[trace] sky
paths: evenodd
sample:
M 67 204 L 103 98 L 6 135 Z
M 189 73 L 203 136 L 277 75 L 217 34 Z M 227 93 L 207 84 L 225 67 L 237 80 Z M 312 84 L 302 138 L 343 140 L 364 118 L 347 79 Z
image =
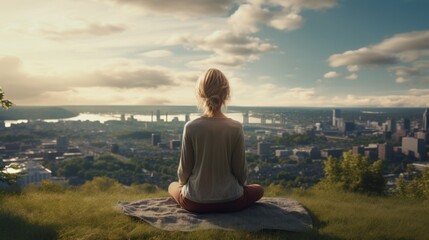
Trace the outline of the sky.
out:
M 429 107 L 429 1 L 425 0 L 190 0 L 172 1 L 141 0 L 0 0 L 0 85 L 6 93 L 6 97 L 18 105 L 196 105 L 195 82 L 209 68 L 217 68 L 224 72 L 230 82 L 232 95 L 228 105 L 239 106 L 324 107 Z

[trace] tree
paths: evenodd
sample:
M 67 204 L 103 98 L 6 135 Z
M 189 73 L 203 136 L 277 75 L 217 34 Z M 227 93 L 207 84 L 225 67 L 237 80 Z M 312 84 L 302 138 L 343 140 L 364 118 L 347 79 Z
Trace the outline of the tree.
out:
M 338 188 L 349 191 L 373 193 L 382 193 L 386 182 L 383 176 L 382 171 L 382 160 L 371 162 L 367 156 L 355 155 L 350 152 L 344 152 L 342 160 L 330 157 L 325 161 L 324 171 L 325 175 L 319 186 L 327 188 Z
M 2 108 L 7 110 L 8 109 L 13 106 L 13 104 L 10 100 L 6 99 L 5 98 L 5 94 L 2 88 L 0 86 L 0 100 Z
M 1 162 L 0 165 L 0 182 L 4 182 L 8 184 L 14 183 L 17 179 L 19 175 L 17 174 L 10 173 L 5 170 L 5 164 L 4 166 Z M 1 87 L 0 88 L 0 96 L 1 108 L 5 109 L 6 110 L 10 108 L 13 104 L 10 100 L 6 99 L 5 98 L 5 94 Z M 14 167 L 12 168 L 16 168 L 18 167 Z

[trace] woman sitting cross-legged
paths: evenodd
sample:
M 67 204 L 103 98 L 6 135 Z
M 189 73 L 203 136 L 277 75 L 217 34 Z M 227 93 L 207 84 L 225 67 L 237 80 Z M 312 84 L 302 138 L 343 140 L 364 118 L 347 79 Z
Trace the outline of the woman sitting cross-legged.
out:
M 216 69 L 209 69 L 197 82 L 197 95 L 205 111 L 204 115 L 187 123 L 183 129 L 182 144 L 178 174 L 179 182 L 171 183 L 168 190 L 172 198 L 183 208 L 189 211 L 199 213 L 239 211 L 251 205 L 260 199 L 264 193 L 263 187 L 256 184 L 246 185 L 247 173 L 247 167 L 245 155 L 244 135 L 242 125 L 238 122 L 227 117 L 222 113 L 221 108 L 230 97 L 230 91 L 229 82 L 222 72 Z

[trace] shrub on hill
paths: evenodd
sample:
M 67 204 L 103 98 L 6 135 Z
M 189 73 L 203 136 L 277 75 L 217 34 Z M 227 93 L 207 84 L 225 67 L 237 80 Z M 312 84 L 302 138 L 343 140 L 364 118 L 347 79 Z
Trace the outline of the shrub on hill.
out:
M 342 159 L 337 159 L 331 156 L 324 162 L 324 177 L 318 185 L 319 188 L 328 189 L 339 189 L 356 192 L 373 193 L 381 194 L 383 192 L 386 182 L 383 177 L 382 170 L 382 160 L 371 162 L 367 156 L 355 155 L 350 152 L 344 152 Z
M 404 176 L 405 175 L 400 175 L 399 179 L 398 179 L 396 184 L 397 186 L 397 194 L 402 197 L 410 198 L 425 199 L 429 199 L 429 170 L 427 170 L 419 174 L 411 175 L 412 180 L 408 181 L 407 181 Z

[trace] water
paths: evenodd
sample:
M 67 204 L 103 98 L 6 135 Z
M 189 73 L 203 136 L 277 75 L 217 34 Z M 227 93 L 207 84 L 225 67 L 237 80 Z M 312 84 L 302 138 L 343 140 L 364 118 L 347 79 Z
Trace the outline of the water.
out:
M 102 123 L 113 120 L 121 121 L 121 114 L 92 113 L 79 113 L 79 115 L 75 117 L 62 119 L 47 119 L 42 121 L 48 122 L 69 121 L 98 121 Z M 143 122 L 152 122 L 152 114 L 125 114 L 125 119 L 128 119 L 132 116 L 135 120 Z M 160 115 L 161 120 L 165 122 L 170 122 L 176 118 L 180 121 L 185 121 L 186 114 L 168 114 L 168 116 L 164 115 Z M 226 113 L 226 116 L 242 123 L 243 121 L 243 114 L 238 112 L 232 113 Z M 21 119 L 19 120 L 8 120 L 4 121 L 6 127 L 10 127 L 13 124 L 27 123 L 28 120 Z M 249 116 L 249 123 L 260 123 L 260 119 L 255 117 Z M 190 119 L 192 120 L 197 118 L 202 115 L 199 113 L 190 113 Z M 156 115 L 153 115 L 153 121 L 156 121 Z

